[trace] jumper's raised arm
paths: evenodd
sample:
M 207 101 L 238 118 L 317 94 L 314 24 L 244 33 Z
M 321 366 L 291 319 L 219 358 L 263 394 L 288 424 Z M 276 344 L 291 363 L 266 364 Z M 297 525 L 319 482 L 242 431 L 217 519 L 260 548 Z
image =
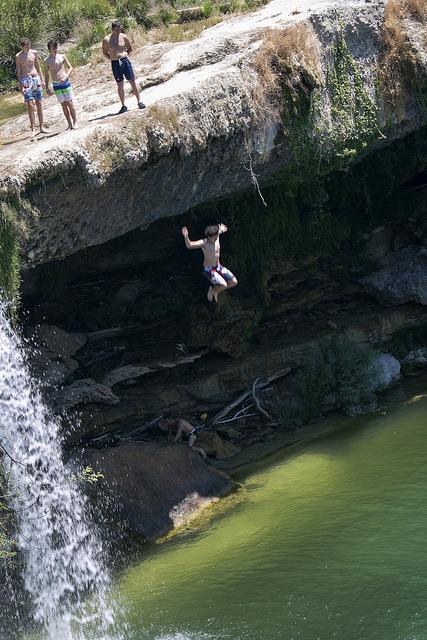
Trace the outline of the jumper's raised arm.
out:
M 205 242 L 205 240 L 201 239 L 196 241 L 192 241 L 189 239 L 189 235 L 187 227 L 184 226 L 181 231 L 184 238 L 185 244 L 187 249 L 198 249 L 202 248 Z

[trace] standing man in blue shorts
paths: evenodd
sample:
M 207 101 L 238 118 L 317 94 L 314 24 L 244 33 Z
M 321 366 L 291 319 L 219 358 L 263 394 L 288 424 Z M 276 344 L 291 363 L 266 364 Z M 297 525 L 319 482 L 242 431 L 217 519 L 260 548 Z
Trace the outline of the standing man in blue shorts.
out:
M 127 35 L 123 33 L 121 24 L 116 21 L 112 21 L 112 33 L 104 38 L 102 45 L 103 55 L 111 61 L 112 71 L 117 84 L 118 92 L 122 105 L 119 114 L 125 113 L 128 110 L 125 104 L 124 78 L 130 83 L 140 109 L 145 108 L 145 104 L 141 101 L 139 89 L 135 81 L 135 75 L 130 61 L 128 57 L 132 50 L 131 44 Z
M 21 50 L 15 57 L 17 79 L 19 84 L 19 88 L 27 105 L 32 134 L 30 135 L 33 141 L 36 135 L 35 126 L 35 107 L 36 107 L 41 134 L 50 132 L 44 126 L 42 105 L 44 81 L 36 49 L 30 49 L 31 45 L 29 38 L 21 38 L 20 42 Z

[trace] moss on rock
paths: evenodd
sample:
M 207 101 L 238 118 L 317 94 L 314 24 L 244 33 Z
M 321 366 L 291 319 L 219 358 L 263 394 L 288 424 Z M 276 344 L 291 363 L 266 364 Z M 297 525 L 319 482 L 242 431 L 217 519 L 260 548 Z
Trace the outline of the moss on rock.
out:
M 20 277 L 20 259 L 19 244 L 16 223 L 16 211 L 11 205 L 4 202 L 0 204 L 0 287 L 5 298 L 10 301 L 16 306 L 19 299 Z

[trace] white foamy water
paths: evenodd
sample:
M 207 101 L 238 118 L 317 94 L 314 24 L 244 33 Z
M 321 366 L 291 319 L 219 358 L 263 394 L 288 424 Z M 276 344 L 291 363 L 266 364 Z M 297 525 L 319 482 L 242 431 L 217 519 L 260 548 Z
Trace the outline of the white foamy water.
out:
M 115 632 L 114 613 L 105 600 L 110 577 L 103 563 L 103 551 L 102 542 L 88 516 L 87 502 L 73 473 L 64 465 L 59 421 L 51 416 L 43 402 L 37 384 L 31 377 L 25 362 L 23 347 L 7 319 L 4 304 L 0 306 L 0 440 L 17 463 L 9 463 L 9 491 L 12 495 L 11 501 L 18 523 L 16 541 L 23 558 L 23 576 L 26 589 L 32 601 L 34 621 L 40 624 L 42 637 L 52 640 L 118 640 L 124 636 Z

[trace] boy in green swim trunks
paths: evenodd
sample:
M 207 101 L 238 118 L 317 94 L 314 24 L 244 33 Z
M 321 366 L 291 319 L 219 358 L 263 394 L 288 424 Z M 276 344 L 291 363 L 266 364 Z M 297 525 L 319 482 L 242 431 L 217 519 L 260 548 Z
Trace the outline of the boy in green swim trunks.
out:
M 73 96 L 71 84 L 69 78 L 73 70 L 73 68 L 66 56 L 57 52 L 58 47 L 57 42 L 53 40 L 49 40 L 47 46 L 50 54 L 45 60 L 45 78 L 48 95 L 55 94 L 62 108 L 63 112 L 68 124 L 68 130 L 75 129 L 77 118 L 75 108 L 73 102 Z M 49 76 L 51 76 L 53 88 L 53 93 L 49 86 Z

